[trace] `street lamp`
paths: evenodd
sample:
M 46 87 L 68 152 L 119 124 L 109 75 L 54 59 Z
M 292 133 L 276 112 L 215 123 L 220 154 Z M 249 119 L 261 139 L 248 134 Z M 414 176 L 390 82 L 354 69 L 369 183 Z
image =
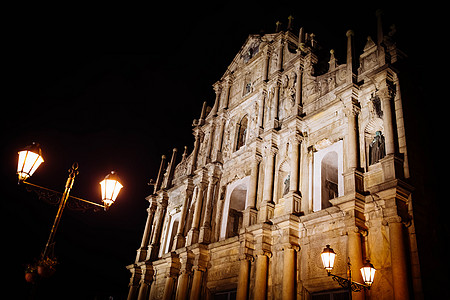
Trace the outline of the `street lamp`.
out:
M 40 165 L 44 161 L 39 144 L 33 142 L 32 145 L 26 147 L 21 151 L 18 152 L 19 156 L 18 161 L 17 175 L 18 173 L 19 182 L 23 181 L 33 175 L 33 174 Z
M 45 247 L 37 266 L 30 266 L 27 268 L 37 270 L 40 276 L 51 275 L 54 271 L 56 260 L 53 256 L 54 238 L 65 207 L 69 197 L 82 202 L 95 206 L 104 208 L 106 210 L 114 203 L 122 187 L 118 176 L 114 171 L 107 175 L 104 180 L 100 183 L 101 187 L 103 205 L 98 203 L 92 202 L 81 198 L 70 196 L 70 192 L 73 186 L 75 178 L 79 173 L 78 168 L 78 164 L 75 162 L 69 170 L 69 176 L 66 182 L 65 189 L 62 194 L 58 192 L 26 181 L 36 170 L 43 161 L 41 148 L 36 142 L 19 152 L 17 173 L 19 182 L 45 191 L 55 195 L 61 195 L 58 210 Z
M 351 292 L 358 292 L 367 289 L 369 290 L 373 282 L 376 269 L 373 266 L 368 259 L 360 270 L 363 278 L 364 284 L 352 281 L 351 272 L 351 267 L 350 258 L 348 258 L 347 263 L 347 278 L 344 278 L 331 273 L 333 267 L 336 254 L 332 248 L 330 248 L 330 245 L 326 245 L 326 248 L 322 251 L 321 256 L 324 269 L 326 269 L 328 276 L 332 276 L 332 279 L 338 282 L 340 286 L 348 289 L 351 296 Z

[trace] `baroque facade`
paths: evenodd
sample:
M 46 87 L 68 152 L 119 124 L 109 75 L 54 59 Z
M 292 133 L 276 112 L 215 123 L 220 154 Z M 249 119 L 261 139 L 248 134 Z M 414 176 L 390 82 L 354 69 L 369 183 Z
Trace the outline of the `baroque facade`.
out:
M 250 35 L 220 80 L 213 85 L 217 96 L 211 108 L 204 103 L 199 118 L 193 122 L 194 145 L 191 154 L 185 149 L 178 163 L 175 148 L 169 163 L 163 155 L 153 194 L 146 198 L 149 202 L 147 222 L 135 262 L 127 267 L 131 273 L 128 299 L 301 299 L 326 299 L 333 293 L 347 299 L 350 295 L 326 275 L 319 255 L 327 243 L 338 253 L 333 273 L 346 278 L 348 258 L 354 281 L 363 282 L 359 270 L 368 258 L 377 270 L 371 291 L 352 292 L 352 299 L 404 299 L 421 298 L 422 293 L 412 207 L 412 186 L 408 184 L 409 172 L 400 86 L 396 64 L 405 56 L 396 46 L 391 34 L 383 34 L 381 15 L 377 14 L 377 40 L 369 38 L 359 58 L 353 55 L 353 31 L 346 32 L 347 45 L 346 62 L 339 65 L 333 52 L 324 50 L 310 32 L 293 32 L 290 21 L 287 29 L 272 34 Z

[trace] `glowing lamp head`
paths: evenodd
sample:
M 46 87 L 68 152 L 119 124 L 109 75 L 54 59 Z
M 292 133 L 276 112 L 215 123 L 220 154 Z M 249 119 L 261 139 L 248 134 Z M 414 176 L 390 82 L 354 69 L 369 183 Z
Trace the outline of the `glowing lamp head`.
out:
M 117 174 L 113 171 L 105 177 L 103 181 L 100 182 L 101 187 L 102 199 L 106 209 L 113 204 L 117 197 L 120 191 L 123 186 L 119 181 L 120 180 Z
M 44 160 L 42 156 L 42 152 L 40 148 L 38 143 L 33 142 L 32 145 L 26 147 L 22 150 L 18 152 L 19 157 L 18 158 L 18 164 L 17 171 L 18 177 L 20 182 L 25 180 L 32 175 Z
M 373 282 L 376 269 L 374 267 L 370 262 L 368 259 L 366 262 L 360 270 L 362 275 L 363 281 L 364 281 L 366 285 L 371 286 Z
M 327 271 L 329 273 L 332 271 L 334 264 L 336 254 L 332 248 L 330 248 L 330 245 L 326 245 L 326 249 L 325 247 L 321 254 L 322 262 L 324 267 Z

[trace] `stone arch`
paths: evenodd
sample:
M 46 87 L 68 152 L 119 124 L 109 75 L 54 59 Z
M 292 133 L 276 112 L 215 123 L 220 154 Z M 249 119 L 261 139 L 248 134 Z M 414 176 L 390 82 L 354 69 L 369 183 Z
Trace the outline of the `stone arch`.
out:
M 331 206 L 330 200 L 336 198 L 338 195 L 338 154 L 334 151 L 329 151 L 323 158 L 321 164 L 321 208 L 323 209 Z
M 221 227 L 220 238 L 222 240 L 234 236 L 238 235 L 240 227 L 242 229 L 242 215 L 247 205 L 247 194 L 249 179 L 249 175 L 247 177 L 237 180 L 229 184 L 225 198 L 225 203 L 224 203 Z
M 237 125 L 237 129 L 236 134 L 237 134 L 235 151 L 239 150 L 240 148 L 246 144 L 247 131 L 248 125 L 248 115 L 245 115 L 240 121 Z
M 340 140 L 314 153 L 313 162 L 313 211 L 319 211 L 329 206 L 329 200 L 331 195 L 324 197 L 324 193 L 331 193 L 330 189 L 333 189 L 334 193 L 334 197 L 344 196 L 343 163 L 343 141 Z M 336 186 L 331 183 L 335 180 L 336 173 L 335 169 L 337 165 L 337 190 L 337 195 L 336 192 Z M 328 189 L 326 186 L 328 177 Z M 330 176 L 327 175 L 328 171 L 330 171 Z M 323 176 L 322 173 L 326 173 Z

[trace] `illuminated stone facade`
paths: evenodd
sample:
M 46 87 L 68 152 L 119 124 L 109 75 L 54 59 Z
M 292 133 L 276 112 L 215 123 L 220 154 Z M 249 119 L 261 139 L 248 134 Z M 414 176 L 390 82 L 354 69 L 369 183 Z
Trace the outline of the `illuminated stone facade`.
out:
M 313 35 L 303 31 L 293 32 L 290 27 L 272 34 L 250 35 L 220 80 L 213 85 L 216 95 L 213 107 L 204 104 L 199 119 L 193 122 L 194 145 L 191 154 L 185 149 L 179 162 L 175 148 L 169 162 L 163 157 L 154 193 L 148 196 L 148 218 L 135 263 L 127 267 L 131 272 L 129 299 L 265 299 L 318 299 L 321 293 L 346 293 L 336 282 L 326 275 L 319 255 L 327 243 L 336 251 L 337 257 L 333 273 L 345 277 L 349 257 L 354 281 L 362 282 L 360 267 L 368 258 L 377 270 L 371 292 L 353 292 L 352 299 L 399 299 L 420 298 L 422 293 L 411 201 L 413 188 L 408 184 L 409 172 L 400 86 L 395 65 L 404 56 L 394 43 L 391 36 L 383 34 L 380 15 L 378 17 L 378 36 L 374 41 L 369 37 L 360 57 L 353 56 L 353 31 L 346 32 L 347 46 L 346 62 L 338 63 L 332 51 L 323 49 Z

